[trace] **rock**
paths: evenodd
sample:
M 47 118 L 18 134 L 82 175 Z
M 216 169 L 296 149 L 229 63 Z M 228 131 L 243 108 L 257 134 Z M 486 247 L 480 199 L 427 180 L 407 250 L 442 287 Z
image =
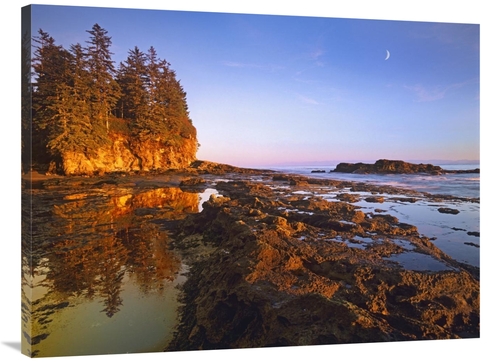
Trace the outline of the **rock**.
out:
M 229 197 L 219 196 L 213 194 L 209 196 L 209 201 L 212 205 L 219 206 L 231 200 Z
M 186 168 L 196 159 L 197 143 L 195 138 L 182 139 L 178 145 L 167 145 L 155 140 L 140 141 L 120 135 L 113 135 L 111 144 L 100 148 L 93 154 L 88 154 L 81 152 L 66 152 L 61 155 L 62 170 L 65 175 L 91 175 L 118 172 L 151 171 L 159 171 L 173 169 L 181 169 Z
M 385 200 L 386 199 L 382 196 L 371 196 L 373 197 L 369 197 L 365 198 L 365 201 L 372 203 L 383 203 Z
M 478 173 L 480 172 L 479 168 L 468 170 L 445 170 L 438 166 L 430 164 L 416 164 L 405 162 L 406 161 L 379 159 L 374 164 L 358 163 L 339 163 L 334 170 L 330 170 L 330 172 L 355 173 L 356 174 L 404 174 L 423 173 L 433 175 L 439 175 L 445 173 L 461 174 L 462 173 Z
M 442 208 L 438 208 L 438 210 L 440 213 L 451 214 L 459 214 L 460 211 L 459 210 L 445 207 L 440 207 Z
M 308 181 L 304 180 L 297 179 L 293 179 L 291 180 L 290 181 L 290 185 L 293 186 L 307 186 L 309 184 Z
M 181 188 L 185 188 L 202 187 L 206 185 L 206 180 L 202 179 L 204 178 L 196 177 L 190 177 L 192 178 L 188 178 L 181 181 L 179 185 Z
M 478 174 L 480 173 L 480 169 L 478 168 L 474 169 L 464 170 L 443 170 L 447 173 L 451 173 L 462 174 L 476 173 Z
M 230 165 L 201 160 L 195 160 L 189 165 L 188 169 L 192 170 L 200 174 L 206 174 L 221 175 L 230 173 L 249 174 L 254 174 L 273 173 L 273 170 L 254 169 L 248 168 L 242 168 Z
M 249 216 L 260 217 L 264 215 L 259 209 L 253 209 L 253 208 L 249 210 L 248 213 Z
M 346 193 L 341 193 L 336 196 L 337 198 L 338 199 L 345 202 L 349 202 L 352 203 L 357 202 L 360 200 L 360 196 L 356 194 Z
M 418 201 L 419 200 L 418 198 L 410 197 L 398 197 L 390 199 L 393 201 L 405 202 L 414 203 Z
M 405 174 L 418 173 L 439 174 L 444 171 L 440 167 L 429 164 L 413 164 L 402 161 L 381 159 L 372 164 L 360 163 L 339 163 L 332 172 L 352 173 L 373 174 Z
M 183 309 L 179 330 L 167 350 L 187 350 L 284 346 L 342 343 L 479 337 L 479 272 L 473 268 L 468 269 L 439 250 L 428 238 L 421 236 L 416 227 L 400 221 L 390 214 L 364 214 L 359 207 L 340 201 L 329 201 L 320 197 L 304 197 L 285 195 L 257 181 L 219 182 L 216 188 L 229 199 L 219 205 L 214 198 L 201 213 L 192 215 L 177 224 L 183 239 L 192 235 L 204 235 L 201 244 L 211 245 L 215 251 L 200 257 L 197 250 L 185 249 L 186 255 L 197 255 L 196 263 L 190 265 L 188 278 L 183 287 Z M 439 272 L 407 270 L 398 264 L 383 259 L 396 254 L 409 253 L 394 240 L 405 240 L 415 248 L 413 252 L 430 256 L 451 267 Z M 359 236 L 363 239 L 364 248 L 350 247 Z M 291 181 L 286 177 L 276 177 L 276 182 Z M 311 191 L 311 183 L 306 183 L 304 191 Z

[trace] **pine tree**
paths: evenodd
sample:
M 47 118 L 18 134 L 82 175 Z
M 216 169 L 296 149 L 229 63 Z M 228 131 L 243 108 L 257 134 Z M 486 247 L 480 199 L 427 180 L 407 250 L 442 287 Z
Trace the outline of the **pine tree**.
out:
M 71 79 L 72 85 L 74 88 L 75 96 L 78 96 L 82 101 L 86 103 L 90 110 L 91 105 L 92 89 L 92 80 L 88 68 L 88 63 L 85 52 L 81 44 L 78 43 L 70 46 L 70 51 L 72 55 L 71 62 L 71 70 L 72 74 Z
M 186 93 L 181 85 L 179 80 L 176 79 L 176 75 L 173 70 L 169 70 L 167 77 L 168 77 L 167 97 L 169 101 L 167 109 L 167 118 L 169 121 L 169 129 L 184 138 L 195 137 L 196 131 L 189 116 L 189 114 L 186 97 Z
M 107 139 L 103 133 L 98 131 L 92 123 L 92 105 L 91 101 L 92 93 L 92 81 L 86 66 L 87 64 L 83 50 L 80 44 L 71 45 L 71 52 L 68 59 L 65 78 L 67 82 L 58 84 L 56 88 L 56 95 L 52 98 L 49 108 L 53 113 L 49 130 L 47 146 L 53 155 L 60 155 L 68 151 L 81 152 L 88 154 L 95 152 L 98 148 L 106 143 Z
M 168 103 L 165 92 L 165 79 L 163 76 L 163 72 L 169 65 L 165 60 L 158 59 L 156 51 L 152 46 L 147 53 L 147 83 L 146 87 L 148 96 L 148 110 L 147 115 L 138 125 L 140 132 L 149 134 L 153 138 L 157 138 L 165 133 L 166 129 L 165 125 L 167 120 L 166 107 Z
M 109 129 L 109 118 L 120 96 L 120 89 L 114 77 L 115 72 L 114 63 L 111 57 L 113 53 L 110 51 L 111 43 L 111 37 L 107 36 L 108 32 L 97 24 L 95 24 L 92 29 L 87 31 L 91 36 L 86 49 L 88 60 L 90 75 L 93 83 L 92 90 L 92 116 L 97 124 L 95 128 L 97 131 L 101 125 L 105 128 L 106 133 Z
M 196 133 L 189 116 L 186 99 L 186 94 L 176 77 L 175 72 L 170 69 L 170 64 L 165 60 L 158 58 L 155 48 L 151 46 L 146 55 L 146 75 L 145 80 L 146 100 L 147 108 L 143 116 L 136 118 L 134 125 L 135 133 L 144 138 L 159 140 L 165 144 L 176 144 L 180 137 L 188 138 L 194 137 Z
M 55 113 L 51 103 L 57 98 L 58 91 L 57 88 L 62 85 L 68 83 L 67 72 L 69 53 L 60 46 L 56 45 L 54 39 L 47 33 L 40 29 L 37 36 L 32 40 L 37 44 L 35 50 L 33 60 L 33 67 L 35 78 L 33 83 L 32 102 L 33 151 L 34 161 L 48 164 L 51 158 L 46 147 L 52 123 Z
M 118 102 L 117 113 L 121 118 L 125 118 L 129 120 L 133 123 L 146 117 L 148 105 L 148 99 L 146 87 L 147 80 L 146 63 L 146 55 L 136 47 L 128 52 L 129 54 L 125 62 L 120 63 L 120 67 L 117 78 L 117 81 L 122 91 L 122 96 Z

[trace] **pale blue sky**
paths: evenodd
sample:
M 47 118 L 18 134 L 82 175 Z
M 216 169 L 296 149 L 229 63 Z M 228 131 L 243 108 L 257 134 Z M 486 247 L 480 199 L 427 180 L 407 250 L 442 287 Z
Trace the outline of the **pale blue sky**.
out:
M 479 160 L 479 25 L 473 24 L 363 20 L 332 18 L 167 11 L 44 6 L 36 5 L 33 9 L 32 24 L 34 33 L 40 28 L 52 35 L 57 43 L 66 46 L 88 40 L 88 31 L 96 23 L 106 29 L 112 38 L 115 64 L 126 58 L 128 50 L 136 46 L 145 51 L 151 46 L 155 47 L 160 57 L 170 62 L 185 90 L 192 120 L 197 129 L 200 148 L 197 158 L 243 166 L 264 166 L 288 164 L 330 163 L 340 161 L 373 161 L 380 158 L 411 160 Z M 388 49 L 391 58 L 385 60 Z

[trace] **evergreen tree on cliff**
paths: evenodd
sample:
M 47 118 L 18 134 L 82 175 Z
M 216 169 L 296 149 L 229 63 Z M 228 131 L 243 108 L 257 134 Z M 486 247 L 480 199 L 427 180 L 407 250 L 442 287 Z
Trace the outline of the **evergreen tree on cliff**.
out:
M 169 101 L 167 109 L 167 119 L 170 120 L 169 131 L 175 130 L 182 138 L 190 138 L 195 136 L 195 129 L 189 116 L 189 112 L 186 97 L 187 95 L 179 81 L 176 77 L 176 72 L 171 69 L 167 76 L 168 78 L 167 97 Z
M 33 138 L 32 142 L 34 161 L 36 163 L 44 163 L 48 164 L 51 158 L 46 146 L 49 141 L 49 135 L 52 133 L 50 127 L 53 126 L 53 121 L 57 111 L 53 106 L 53 102 L 58 96 L 58 89 L 67 82 L 68 52 L 61 47 L 55 44 L 55 40 L 47 33 L 40 29 L 37 36 L 32 39 L 36 45 L 33 60 L 33 67 L 35 78 L 33 83 L 32 104 L 32 116 Z
M 196 132 L 189 117 L 186 95 L 177 79 L 174 71 L 170 69 L 170 64 L 165 60 L 158 58 L 155 50 L 152 46 L 148 51 L 147 56 L 147 67 L 148 81 L 147 88 L 149 108 L 149 112 L 146 122 L 137 125 L 139 132 L 145 132 L 150 133 L 152 137 L 158 138 L 166 144 L 175 145 L 181 140 L 178 138 L 187 138 L 194 137 Z
M 67 63 L 63 71 L 64 82 L 57 84 L 56 90 L 56 94 L 53 98 L 49 107 L 53 112 L 48 135 L 47 146 L 52 155 L 63 155 L 68 152 L 79 152 L 90 153 L 95 152 L 98 148 L 106 143 L 107 139 L 104 133 L 98 131 L 103 127 L 95 127 L 92 122 L 92 80 L 90 74 L 87 70 L 87 61 L 81 44 L 71 45 L 71 52 L 67 52 Z
M 148 98 L 146 88 L 147 79 L 146 60 L 146 55 L 136 47 L 128 52 L 128 56 L 124 63 L 121 61 L 117 77 L 117 81 L 122 91 L 122 96 L 118 101 L 116 113 L 119 117 L 127 119 L 131 123 L 140 122 L 147 116 Z
M 117 102 L 120 96 L 120 89 L 114 77 L 115 73 L 114 61 L 112 59 L 112 53 L 110 50 L 111 44 L 111 37 L 107 36 L 108 32 L 96 23 L 92 28 L 92 30 L 86 30 L 91 36 L 86 49 L 90 76 L 92 80 L 91 94 L 92 106 L 92 115 L 94 122 L 94 127 L 97 132 L 107 133 L 109 129 L 109 121 L 112 109 L 114 109 Z
M 146 135 L 155 138 L 166 133 L 167 129 L 167 109 L 169 102 L 166 91 L 168 84 L 167 74 L 169 70 L 169 63 L 164 60 L 158 59 L 156 51 L 152 46 L 147 53 L 147 78 L 146 89 L 148 97 L 148 114 L 142 121 L 136 123 L 136 131 L 141 137 Z
M 195 138 L 196 132 L 189 116 L 185 92 L 177 79 L 174 71 L 170 69 L 170 64 L 165 60 L 158 58 L 155 48 L 151 46 L 146 54 L 135 47 L 129 54 L 127 60 L 121 64 L 118 76 L 118 82 L 123 92 L 122 96 L 118 103 L 117 113 L 129 120 L 133 135 L 142 140 L 153 140 L 168 145 L 175 145 L 180 142 L 179 138 Z

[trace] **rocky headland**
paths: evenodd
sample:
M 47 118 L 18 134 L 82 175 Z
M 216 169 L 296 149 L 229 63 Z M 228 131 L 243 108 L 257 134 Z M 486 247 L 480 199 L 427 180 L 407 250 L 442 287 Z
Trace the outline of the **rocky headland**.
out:
M 462 170 L 447 170 L 440 168 L 442 167 L 429 164 L 418 164 L 397 160 L 379 159 L 374 164 L 360 163 L 339 163 L 334 170 L 329 171 L 332 172 L 366 174 L 407 174 L 422 173 L 435 175 L 455 173 L 479 173 L 480 169 Z

